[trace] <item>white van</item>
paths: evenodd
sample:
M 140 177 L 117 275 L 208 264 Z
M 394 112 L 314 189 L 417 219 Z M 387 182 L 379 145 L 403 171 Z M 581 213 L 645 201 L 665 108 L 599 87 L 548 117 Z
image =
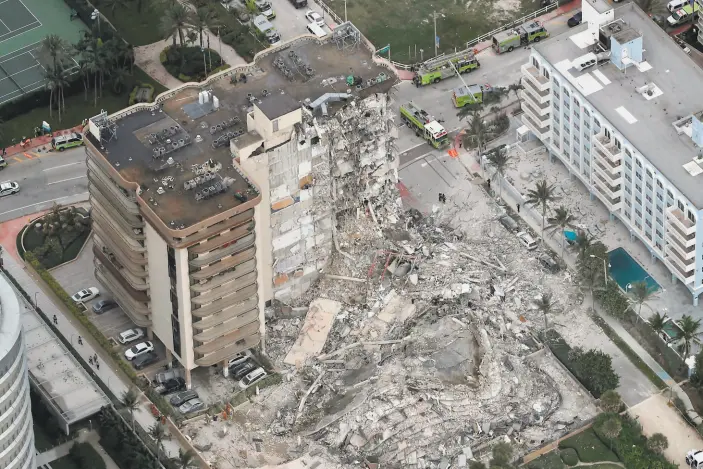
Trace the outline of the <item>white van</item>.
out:
M 672 0 L 667 3 L 667 9 L 671 12 L 673 12 L 681 8 L 689 3 L 685 0 Z
M 321 27 L 317 24 L 313 23 L 309 23 L 307 26 L 308 31 L 312 34 L 314 34 L 317 38 L 321 39 L 327 36 L 327 34 L 322 27 Z

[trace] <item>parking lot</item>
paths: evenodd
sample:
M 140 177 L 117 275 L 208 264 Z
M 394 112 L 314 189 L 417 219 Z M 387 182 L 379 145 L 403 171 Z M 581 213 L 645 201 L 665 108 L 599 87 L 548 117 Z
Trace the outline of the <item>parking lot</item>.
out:
M 113 299 L 103 285 L 99 284 L 94 275 L 93 256 L 93 242 L 91 237 L 88 241 L 76 260 L 52 270 L 52 274 L 70 296 L 84 288 L 96 287 L 100 290 L 100 294 L 96 299 L 86 302 L 86 314 L 93 324 L 108 338 L 112 338 L 118 346 L 120 351 L 124 352 L 128 347 L 118 343 L 117 338 L 121 332 L 136 327 L 127 315 L 118 307 L 101 314 L 95 314 L 92 309 L 93 304 L 101 300 Z M 153 340 L 155 351 L 160 357 L 165 358 L 165 347 L 159 340 Z M 146 368 L 142 373 L 147 373 L 163 366 L 163 360 Z

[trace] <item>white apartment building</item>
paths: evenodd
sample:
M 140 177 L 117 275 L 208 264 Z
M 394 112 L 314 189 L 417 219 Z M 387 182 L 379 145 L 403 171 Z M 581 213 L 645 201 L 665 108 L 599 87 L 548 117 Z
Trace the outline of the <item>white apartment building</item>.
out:
M 262 343 L 265 330 L 264 308 L 275 299 L 287 301 L 304 293 L 328 263 L 333 253 L 335 217 L 337 211 L 384 204 L 375 200 L 383 184 L 397 182 L 397 156 L 392 144 L 395 133 L 388 91 L 397 79 L 389 68 L 377 63 L 356 27 L 346 22 L 324 41 L 308 35 L 261 53 L 253 64 L 240 67 L 203 86 L 187 84 L 158 98 L 158 105 L 138 105 L 111 116 L 103 115 L 90 119 L 86 143 L 94 231 L 96 276 L 133 321 L 165 344 L 169 357 L 174 356 L 186 368 L 186 380 L 190 386 L 190 371 L 198 366 L 226 365 L 228 358 Z
M 34 439 L 27 360 L 20 305 L 13 289 L 5 277 L 0 276 L 0 469 L 36 469 Z
M 524 89 L 522 93 L 523 123 L 548 149 L 551 158 L 557 158 L 588 188 L 592 198 L 597 197 L 630 231 L 631 239 L 639 239 L 647 246 L 652 257 L 661 260 L 671 272 L 672 281 L 679 280 L 688 287 L 696 304 L 703 289 L 703 97 L 697 92 L 703 82 L 703 73 L 666 33 L 632 2 L 614 9 L 603 0 L 583 0 L 583 24 L 565 33 L 534 45 L 529 63 L 522 66 Z

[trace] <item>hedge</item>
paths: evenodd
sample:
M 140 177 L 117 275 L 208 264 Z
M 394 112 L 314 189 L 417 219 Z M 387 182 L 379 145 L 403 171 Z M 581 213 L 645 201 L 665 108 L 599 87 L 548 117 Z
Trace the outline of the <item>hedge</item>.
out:
M 596 314 L 592 315 L 593 320 L 611 340 L 644 375 L 659 389 L 665 389 L 667 386 L 665 382 L 642 360 L 640 356 L 635 353 L 605 321 L 605 320 Z
M 146 88 L 151 90 L 150 97 L 153 100 L 155 92 L 155 89 L 153 85 L 148 83 L 138 83 L 131 92 L 129 96 L 129 107 L 137 103 L 137 94 L 141 88 Z
M 589 428 L 577 434 L 561 441 L 558 446 L 562 450 L 569 448 L 575 450 L 578 455 L 579 460 L 584 463 L 607 462 L 618 462 L 618 457 L 603 442 L 594 431 L 593 428 Z

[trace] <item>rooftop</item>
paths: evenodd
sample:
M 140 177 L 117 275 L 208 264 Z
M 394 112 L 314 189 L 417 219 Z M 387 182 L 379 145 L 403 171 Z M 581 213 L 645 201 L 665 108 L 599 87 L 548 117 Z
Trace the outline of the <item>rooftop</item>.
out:
M 621 31 L 614 32 L 612 36 L 623 42 L 643 35 L 643 61 L 630 66 L 622 72 L 611 61 L 580 71 L 572 66 L 572 61 L 593 51 L 594 38 L 586 23 L 534 46 L 534 50 L 552 64 L 639 152 L 685 196 L 698 208 L 703 208 L 703 193 L 700 189 L 701 181 L 690 175 L 683 165 L 691 162 L 697 156 L 697 149 L 690 137 L 679 133 L 673 125 L 674 122 L 703 110 L 703 94 L 695 92 L 703 81 L 703 72 L 677 44 L 639 8 L 630 3 L 615 9 L 615 18 L 626 23 Z
M 185 88 L 163 103 L 161 110 L 137 112 L 117 120 L 116 137 L 108 141 L 103 137 L 103 155 L 125 180 L 137 183 L 143 191 L 141 196 L 164 223 L 174 229 L 184 229 L 243 203 L 233 196 L 235 191 L 249 192 L 247 199 L 256 197 L 255 189 L 232 160 L 229 145 L 230 138 L 245 138 L 247 117 L 255 105 L 272 121 L 328 93 L 349 93 L 354 96 L 365 97 L 377 92 L 387 92 L 397 80 L 388 70 L 372 61 L 371 52 L 360 43 L 353 47 L 331 40 L 321 45 L 314 41 L 299 41 L 291 45 L 285 44 L 234 75 L 238 80 L 233 84 L 228 77 L 210 84 L 209 102 L 200 104 L 198 89 Z M 186 189 L 184 184 L 205 173 L 212 173 L 205 182 Z M 223 184 L 205 198 L 194 196 L 205 187 L 209 187 L 218 182 Z M 352 74 L 359 85 L 349 86 L 346 80 Z M 333 113 L 342 103 L 328 105 L 328 112 Z M 94 135 L 87 136 L 96 147 L 101 148 Z M 159 148 L 167 149 L 165 154 L 159 155 Z M 239 79 L 246 72 L 246 81 Z M 210 168 L 196 169 L 204 165 Z

